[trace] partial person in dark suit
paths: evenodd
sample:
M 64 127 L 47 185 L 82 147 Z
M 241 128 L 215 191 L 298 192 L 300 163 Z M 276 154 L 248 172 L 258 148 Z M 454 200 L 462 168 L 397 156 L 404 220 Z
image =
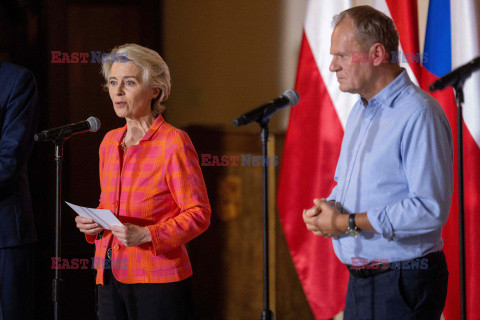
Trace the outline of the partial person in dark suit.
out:
M 27 164 L 34 140 L 33 139 L 38 119 L 38 98 L 35 79 L 32 73 L 26 69 L 0 60 L 0 211 L 0 320 L 16 320 L 31 319 L 33 315 L 33 268 L 34 256 L 33 245 L 37 240 L 28 182 Z

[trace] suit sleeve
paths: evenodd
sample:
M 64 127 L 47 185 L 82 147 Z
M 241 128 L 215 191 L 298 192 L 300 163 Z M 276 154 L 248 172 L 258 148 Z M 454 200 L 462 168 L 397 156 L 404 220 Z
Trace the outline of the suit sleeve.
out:
M 4 119 L 0 139 L 0 188 L 7 187 L 10 180 L 27 161 L 33 146 L 33 136 L 36 129 L 38 118 L 38 97 L 36 85 L 34 77 L 32 73 L 23 69 L 15 79 L 11 91 L 8 95 L 7 102 L 2 111 Z
M 170 251 L 186 243 L 202 233 L 208 228 L 210 221 L 211 211 L 206 189 L 197 155 L 191 142 L 186 133 L 177 131 L 172 133 L 167 140 L 167 148 L 166 155 L 167 161 L 165 169 L 167 183 L 171 193 L 180 211 L 178 215 L 171 219 L 163 223 L 148 226 L 152 239 L 151 251 L 155 255 Z

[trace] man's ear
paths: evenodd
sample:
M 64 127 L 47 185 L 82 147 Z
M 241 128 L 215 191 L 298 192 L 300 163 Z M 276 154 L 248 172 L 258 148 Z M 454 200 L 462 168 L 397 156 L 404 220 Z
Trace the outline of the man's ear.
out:
M 386 50 L 383 44 L 379 43 L 374 43 L 370 48 L 369 54 L 370 56 L 370 62 L 371 60 L 374 66 L 378 66 L 383 63 L 388 63 L 390 58 L 390 53 L 386 51 Z

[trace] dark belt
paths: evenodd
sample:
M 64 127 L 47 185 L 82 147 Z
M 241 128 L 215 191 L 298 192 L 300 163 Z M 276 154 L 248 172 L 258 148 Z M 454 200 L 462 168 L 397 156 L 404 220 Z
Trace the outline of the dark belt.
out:
M 346 265 L 348 270 L 351 275 L 357 277 L 362 278 L 366 278 L 370 277 L 393 270 L 398 269 L 412 270 L 417 269 L 427 269 L 432 266 L 440 262 L 445 259 L 443 251 L 437 251 L 439 252 L 434 252 L 421 257 L 409 260 L 390 263 L 373 263 L 362 265 Z
M 106 255 L 108 259 L 112 259 L 112 248 L 108 248 L 106 254 Z

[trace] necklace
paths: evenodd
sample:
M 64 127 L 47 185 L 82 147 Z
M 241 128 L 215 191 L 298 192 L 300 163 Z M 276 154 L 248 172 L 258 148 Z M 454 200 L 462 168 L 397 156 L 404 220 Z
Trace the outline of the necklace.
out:
M 123 136 L 121 145 L 123 152 L 126 152 L 128 150 L 128 146 L 127 146 L 125 141 L 126 135 L 126 131 L 124 135 L 125 136 Z

